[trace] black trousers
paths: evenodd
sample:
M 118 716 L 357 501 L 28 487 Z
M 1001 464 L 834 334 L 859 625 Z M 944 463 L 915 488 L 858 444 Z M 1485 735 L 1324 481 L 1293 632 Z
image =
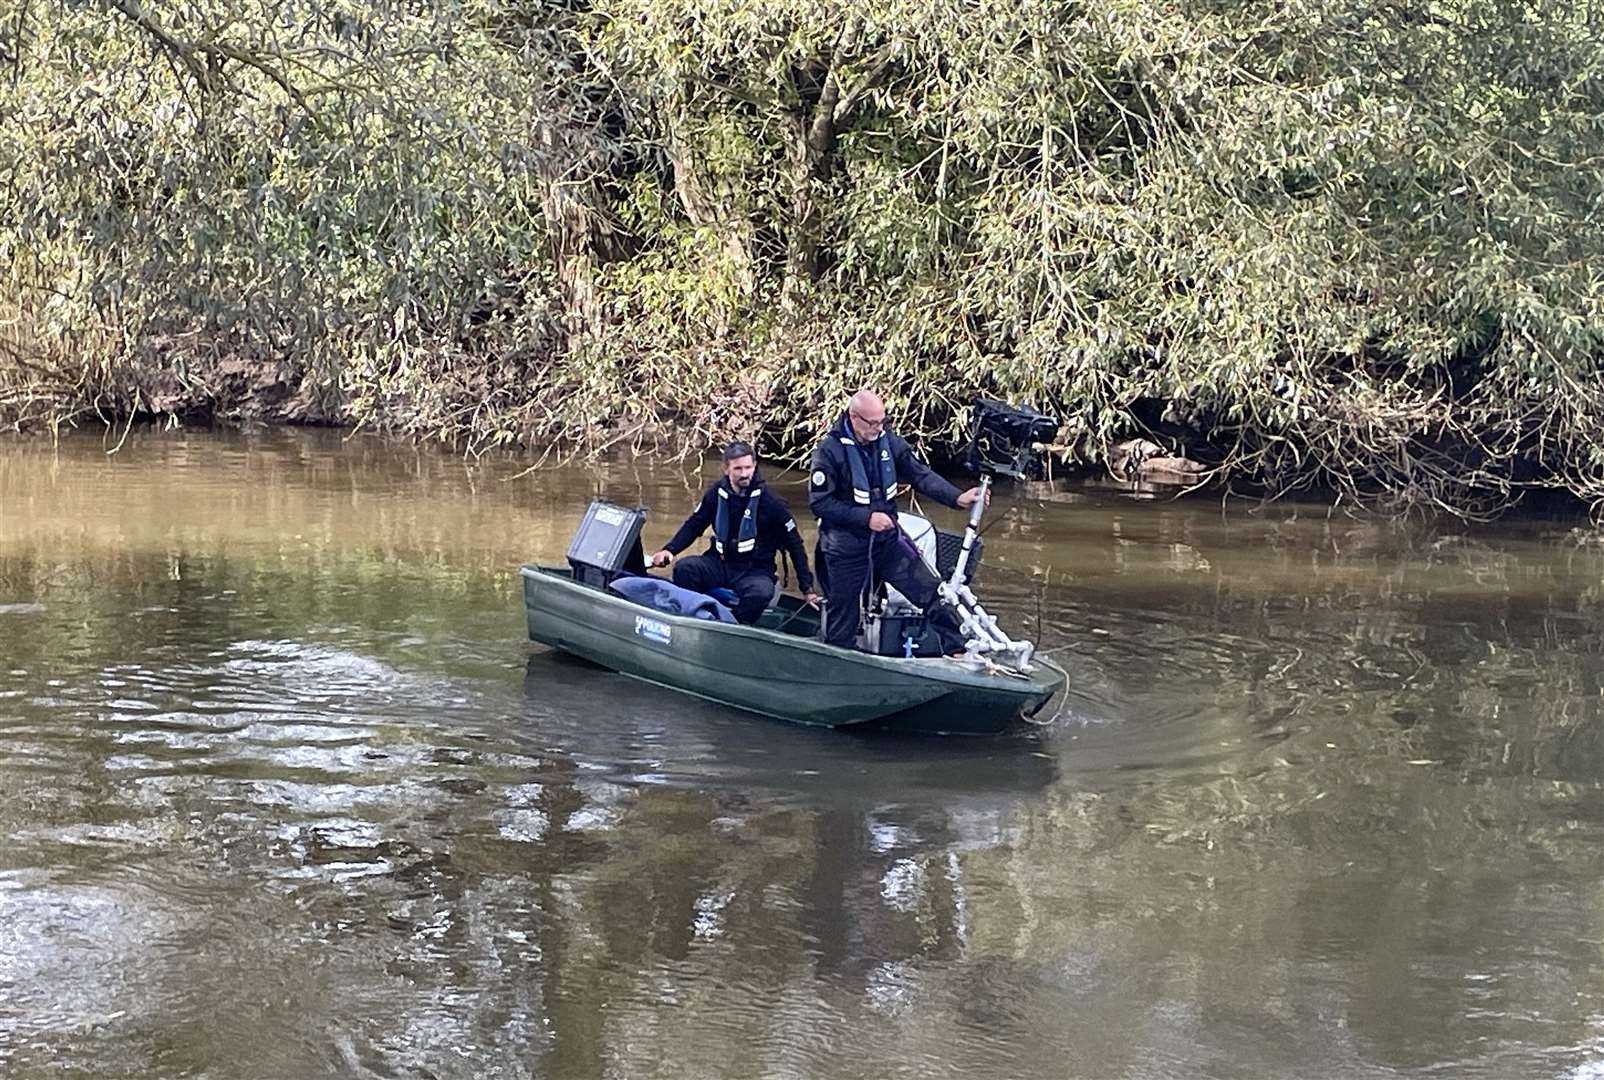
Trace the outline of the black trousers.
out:
M 924 562 L 908 552 L 898 540 L 898 533 L 894 530 L 873 535 L 870 547 L 854 552 L 832 552 L 826 548 L 821 549 L 827 602 L 825 643 L 852 648 L 859 628 L 861 597 L 880 583 L 887 583 L 927 613 L 927 620 L 941 635 L 945 652 L 960 650 L 964 644 L 959 621 L 947 606 L 936 602 L 938 581 Z
M 740 598 L 732 609 L 737 621 L 744 624 L 754 624 L 774 599 L 776 578 L 773 574 L 744 567 L 731 567 L 715 555 L 706 554 L 679 559 L 673 566 L 672 579 L 675 585 L 705 594 L 715 588 L 729 588 Z

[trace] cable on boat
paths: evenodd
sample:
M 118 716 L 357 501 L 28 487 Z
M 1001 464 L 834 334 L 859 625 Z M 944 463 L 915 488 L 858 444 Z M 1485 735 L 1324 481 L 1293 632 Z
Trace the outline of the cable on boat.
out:
M 772 628 L 774 632 L 779 632 L 805 610 L 814 610 L 819 611 L 822 619 L 822 610 L 813 608 L 804 601 L 801 605 L 776 626 Z
M 1064 679 L 1059 705 L 1052 717 L 1044 721 L 1036 719 L 1034 714 L 1022 716 L 1025 722 L 1037 727 L 1049 727 L 1055 724 L 1062 716 L 1067 706 L 1069 686 L 1070 685 L 1068 672 L 1062 667 L 1038 653 L 1034 659 L 1058 672 Z

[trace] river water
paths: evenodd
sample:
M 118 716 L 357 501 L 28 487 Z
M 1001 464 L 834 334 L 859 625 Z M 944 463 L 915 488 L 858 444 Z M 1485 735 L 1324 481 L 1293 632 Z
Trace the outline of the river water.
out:
M 9 1077 L 798 1077 L 1604 1077 L 1604 725 L 1600 724 L 1604 546 L 1569 522 L 1432 530 L 1351 520 L 1316 508 L 1151 500 L 1062 484 L 1000 494 L 978 583 L 994 610 L 1070 667 L 1075 690 L 1053 724 L 996 739 L 898 739 L 820 732 L 759 720 L 566 660 L 524 640 L 517 564 L 560 559 L 592 495 L 653 507 L 648 540 L 665 540 L 704 481 L 669 461 L 542 469 L 326 432 L 135 432 L 114 455 L 98 436 L 0 444 L 0 1074 Z

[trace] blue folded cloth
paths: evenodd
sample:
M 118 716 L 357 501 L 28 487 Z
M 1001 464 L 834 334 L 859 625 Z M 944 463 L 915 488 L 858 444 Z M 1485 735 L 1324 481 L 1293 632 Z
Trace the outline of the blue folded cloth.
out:
M 618 577 L 608 585 L 611 590 L 635 602 L 665 612 L 732 624 L 738 622 L 729 608 L 711 596 L 680 587 L 662 579 L 649 576 Z

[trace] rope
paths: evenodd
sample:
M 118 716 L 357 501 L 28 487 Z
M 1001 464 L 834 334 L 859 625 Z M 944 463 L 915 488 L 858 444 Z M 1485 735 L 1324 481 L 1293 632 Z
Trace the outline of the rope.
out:
M 805 602 L 794 611 L 774 628 L 775 632 L 780 631 L 804 611 L 809 610 L 813 610 Z
M 1067 706 L 1069 690 L 1069 679 L 1068 672 L 1062 667 L 1038 654 L 1037 659 L 1044 664 L 1064 676 L 1063 690 L 1058 707 L 1050 718 L 1044 721 L 1036 719 L 1033 715 L 1022 717 L 1027 723 L 1040 727 L 1049 727 L 1055 724 L 1062 716 Z

